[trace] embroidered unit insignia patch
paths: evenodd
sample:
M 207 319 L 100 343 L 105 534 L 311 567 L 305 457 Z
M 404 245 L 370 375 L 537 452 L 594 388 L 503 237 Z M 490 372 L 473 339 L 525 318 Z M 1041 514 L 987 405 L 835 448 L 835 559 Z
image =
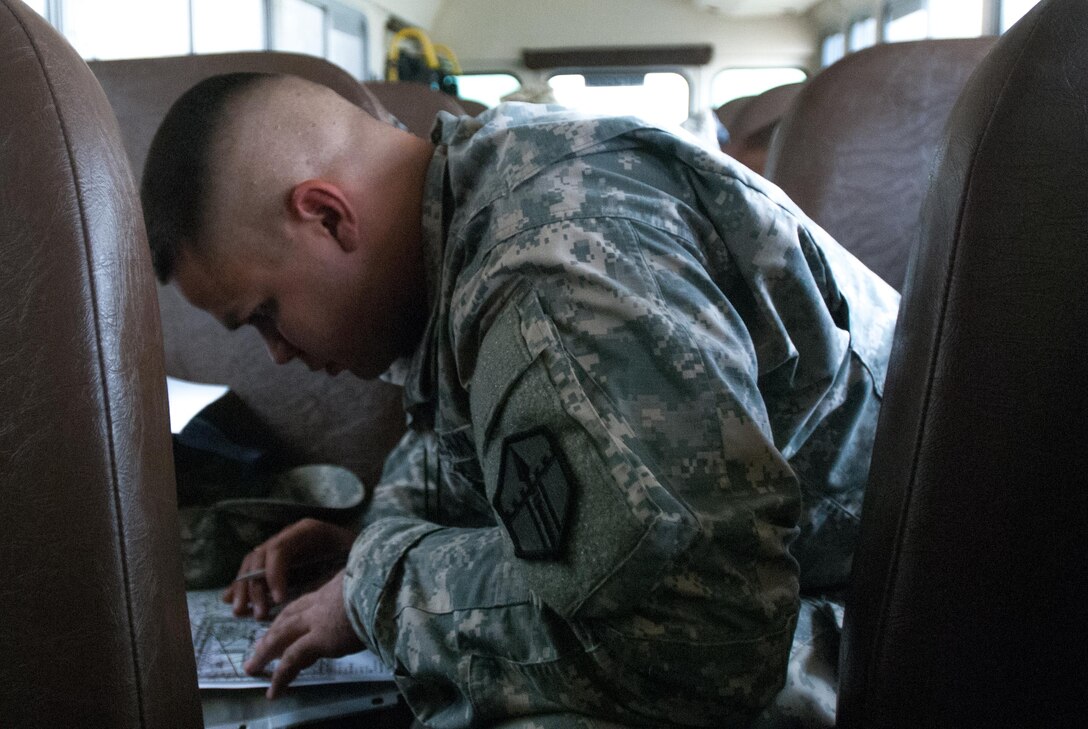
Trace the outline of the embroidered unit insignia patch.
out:
M 572 482 L 550 434 L 547 430 L 540 428 L 510 436 L 504 441 L 498 483 L 493 504 L 513 543 L 516 556 L 523 559 L 559 559 L 562 555 L 567 523 L 573 503 L 574 491 Z

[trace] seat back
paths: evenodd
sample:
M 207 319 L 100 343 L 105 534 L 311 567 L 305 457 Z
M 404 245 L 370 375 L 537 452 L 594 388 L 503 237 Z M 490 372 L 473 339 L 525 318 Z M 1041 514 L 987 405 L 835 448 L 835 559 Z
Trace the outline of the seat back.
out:
M 152 272 L 137 196 L 111 108 L 87 66 L 55 30 L 19 0 L 0 0 L 0 166 L 0 342 L 0 500 L 0 725 L 20 728 L 99 727 L 106 729 L 158 729 L 202 726 L 194 662 L 184 598 L 161 343 Z
M 1081 0 L 1045 0 L 1005 35 L 982 63 L 955 107 L 921 221 L 921 241 L 908 278 L 881 412 L 845 624 L 840 682 L 839 727 L 1080 727 L 1088 713 L 1085 606 L 1088 602 L 1088 327 L 1088 215 L 1088 5 Z
M 764 174 L 772 137 L 780 121 L 805 84 L 799 82 L 775 87 L 752 97 L 743 104 L 739 104 L 731 123 L 725 127 L 729 133 L 729 140 L 722 150 L 759 174 Z
M 364 382 L 344 373 L 333 379 L 313 374 L 299 361 L 281 367 L 273 364 L 259 335 L 250 328 L 231 334 L 211 317 L 188 304 L 172 284 L 158 287 L 167 369 L 169 375 L 188 380 L 228 384 L 285 448 L 284 459 L 290 461 L 335 463 L 353 469 L 368 485 L 376 483 L 384 458 L 404 429 L 400 389 L 382 382 Z M 152 137 L 174 100 L 196 83 L 212 75 L 231 72 L 265 72 L 293 74 L 327 86 L 380 119 L 393 120 L 383 106 L 345 70 L 319 58 L 291 53 L 254 52 L 95 62 L 90 63 L 116 112 L 134 170 L 140 175 Z
M 970 73 L 992 46 L 993 38 L 981 38 L 882 44 L 851 54 L 810 79 L 780 123 L 768 155 L 764 175 L 781 187 L 812 219 L 897 290 L 901 289 L 910 252 L 917 239 L 917 222 L 934 158 L 950 111 Z
M 732 134 L 737 116 L 747 103 L 752 100 L 755 96 L 743 96 L 731 100 L 723 104 L 713 111 L 724 127 Z
M 414 134 L 428 140 L 438 111 L 447 111 L 459 117 L 467 113 L 458 100 L 448 94 L 432 89 L 423 83 L 402 81 L 394 82 L 372 81 L 363 83 L 362 87 L 372 94 L 398 119 Z
M 456 99 L 457 104 L 461 106 L 465 113 L 472 116 L 476 116 L 488 110 L 490 107 L 476 100 L 461 98 Z

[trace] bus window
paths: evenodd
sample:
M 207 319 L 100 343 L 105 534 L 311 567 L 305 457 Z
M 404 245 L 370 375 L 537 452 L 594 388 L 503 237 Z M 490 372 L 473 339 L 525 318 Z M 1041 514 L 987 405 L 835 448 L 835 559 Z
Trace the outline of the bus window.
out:
M 517 77 L 508 73 L 470 73 L 457 76 L 458 90 L 458 97 L 477 101 L 488 107 L 493 107 L 499 103 L 502 97 L 519 89 L 521 85 Z
M 321 57 L 325 57 L 325 9 L 305 0 L 275 0 L 273 11 L 273 23 L 272 46 L 275 50 L 288 51 L 313 55 Z
M 888 42 L 897 42 L 923 39 L 927 37 L 928 31 L 928 11 L 924 0 L 900 0 L 896 2 L 890 2 L 886 10 L 884 30 L 884 39 Z
M 851 24 L 849 31 L 849 51 L 855 51 L 860 50 L 877 44 L 877 36 L 878 24 L 876 18 L 872 17 L 867 17 L 856 21 Z
M 193 53 L 211 53 L 259 50 L 264 50 L 265 4 L 263 0 L 192 0 Z
M 367 29 L 365 17 L 356 13 L 333 8 L 332 20 L 328 40 L 328 60 L 346 69 L 358 79 L 365 79 L 368 75 L 367 42 Z
M 821 65 L 825 67 L 829 66 L 845 56 L 846 50 L 845 34 L 841 32 L 826 36 L 821 45 Z
M 24 0 L 25 4 L 36 11 L 41 17 L 46 17 L 46 4 L 47 0 Z
M 775 87 L 803 81 L 808 77 L 805 71 L 795 67 L 770 67 L 766 68 L 729 68 L 719 71 L 712 80 L 711 107 L 716 108 L 733 99 L 746 96 L 753 96 Z
M 182 55 L 190 52 L 189 0 L 163 0 L 153 3 L 142 0 L 99 0 L 95 2 L 66 2 L 63 7 L 61 31 L 84 58 L 106 59 Z
M 689 115 L 690 88 L 686 78 L 677 72 L 606 71 L 583 73 L 564 73 L 551 76 L 548 80 L 556 100 L 559 104 L 593 113 L 618 115 L 633 114 L 655 123 L 666 125 L 680 125 Z
M 1038 3 L 1038 0 L 1001 0 L 1000 19 L 1000 31 L 1004 33 Z
M 962 0 L 948 1 L 926 0 L 892 0 L 888 5 L 885 13 L 884 40 L 890 42 L 917 40 L 927 38 L 944 38 L 977 37 L 984 33 L 985 0 Z
M 956 2 L 930 2 L 929 11 L 929 37 L 936 38 L 948 38 L 977 37 L 983 33 L 983 17 L 984 13 L 983 0 L 956 0 Z

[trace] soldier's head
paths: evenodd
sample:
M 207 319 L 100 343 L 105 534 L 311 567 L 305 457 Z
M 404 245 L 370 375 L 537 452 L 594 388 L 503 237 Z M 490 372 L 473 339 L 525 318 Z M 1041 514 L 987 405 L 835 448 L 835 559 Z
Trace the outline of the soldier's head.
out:
M 262 74 L 232 74 L 206 79 L 182 96 L 170 110 L 152 141 L 140 190 L 154 266 L 160 281 L 174 281 L 188 301 L 212 314 L 230 329 L 251 323 L 261 333 L 275 362 L 282 363 L 299 358 L 311 368 L 336 373 L 345 368 L 362 377 L 374 377 L 416 343 L 425 317 L 420 232 L 423 183 L 433 148 L 426 142 L 374 118 L 327 88 L 294 77 Z

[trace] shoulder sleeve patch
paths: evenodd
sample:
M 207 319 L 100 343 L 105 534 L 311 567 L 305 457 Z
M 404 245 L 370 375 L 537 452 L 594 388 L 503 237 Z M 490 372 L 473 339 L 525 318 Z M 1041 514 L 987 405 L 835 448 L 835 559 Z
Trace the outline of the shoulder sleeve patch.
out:
M 550 433 L 544 427 L 508 436 L 503 442 L 499 475 L 493 505 L 511 538 L 516 556 L 523 559 L 558 559 L 562 557 L 569 518 L 574 500 L 574 483 Z

